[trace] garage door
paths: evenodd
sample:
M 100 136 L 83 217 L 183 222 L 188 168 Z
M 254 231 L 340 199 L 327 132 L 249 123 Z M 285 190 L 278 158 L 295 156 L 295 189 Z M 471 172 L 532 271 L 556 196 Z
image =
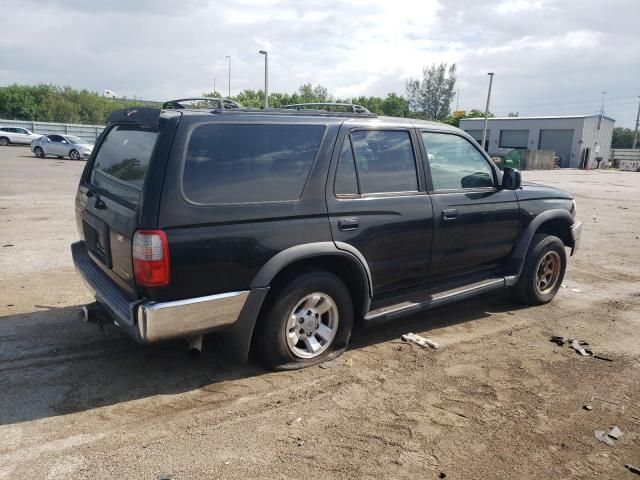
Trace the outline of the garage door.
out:
M 468 133 L 471 136 L 479 143 L 481 143 L 482 139 L 483 130 L 465 130 L 467 134 Z M 488 132 L 487 135 L 488 137 Z
M 561 159 L 560 166 L 565 167 L 570 167 L 573 134 L 573 130 L 540 130 L 539 150 L 551 150 L 555 152 L 555 155 Z
M 528 145 L 529 131 L 527 130 L 501 130 L 500 135 L 500 141 L 499 146 L 502 148 L 513 148 L 526 149 Z

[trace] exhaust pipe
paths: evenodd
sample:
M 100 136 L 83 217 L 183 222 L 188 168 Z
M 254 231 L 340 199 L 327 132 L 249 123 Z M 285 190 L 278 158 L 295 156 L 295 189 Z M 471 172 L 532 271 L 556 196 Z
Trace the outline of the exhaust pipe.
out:
M 189 355 L 193 358 L 198 358 L 201 354 L 203 339 L 203 334 L 198 336 L 192 337 L 189 341 L 189 345 L 188 349 Z

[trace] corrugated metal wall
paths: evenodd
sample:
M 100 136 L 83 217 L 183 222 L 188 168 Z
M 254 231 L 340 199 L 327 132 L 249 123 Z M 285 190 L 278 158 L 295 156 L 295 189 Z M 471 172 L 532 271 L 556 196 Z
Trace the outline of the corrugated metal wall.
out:
M 605 166 L 609 158 L 614 125 L 614 122 L 605 117 L 601 121 L 598 130 L 599 116 L 585 118 L 582 134 L 582 148 L 590 148 L 589 168 L 596 168 L 598 164 L 596 160 L 597 157 L 602 157 L 601 167 Z M 600 152 L 596 152 L 597 147 L 599 147 Z
M 8 120 L 0 119 L 0 126 L 15 127 L 25 128 L 37 134 L 67 134 L 74 135 L 95 144 L 97 136 L 103 131 L 105 127 L 101 125 L 92 125 L 70 124 L 42 122 L 38 122 L 14 120 Z

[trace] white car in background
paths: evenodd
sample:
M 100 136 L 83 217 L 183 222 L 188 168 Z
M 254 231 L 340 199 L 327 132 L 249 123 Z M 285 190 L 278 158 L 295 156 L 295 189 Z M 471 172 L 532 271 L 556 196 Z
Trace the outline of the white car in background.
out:
M 18 127 L 8 127 L 0 126 L 0 146 L 6 146 L 10 144 L 30 144 L 34 140 L 38 139 L 42 136 L 32 132 L 24 128 Z
M 78 137 L 71 135 L 49 134 L 51 135 L 45 135 L 31 142 L 31 150 L 37 158 L 43 158 L 50 154 L 60 158 L 67 157 L 76 160 L 89 157 L 93 148 L 92 144 Z

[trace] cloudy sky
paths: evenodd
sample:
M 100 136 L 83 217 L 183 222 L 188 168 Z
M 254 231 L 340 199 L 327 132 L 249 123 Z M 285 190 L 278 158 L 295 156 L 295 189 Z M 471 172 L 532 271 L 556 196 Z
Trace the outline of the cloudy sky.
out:
M 320 83 L 336 96 L 404 94 L 406 79 L 420 75 L 423 67 L 440 61 L 458 64 L 459 109 L 484 108 L 489 71 L 496 72 L 491 108 L 498 116 L 518 111 L 521 115 L 591 114 L 600 110 L 601 92 L 606 91 L 605 112 L 622 126 L 633 127 L 640 93 L 640 0 L 385 0 L 217 0 L 19 0 L 4 9 L 0 45 L 0 86 L 12 83 L 51 83 L 101 91 L 106 88 L 128 97 L 157 100 L 194 95 L 213 89 L 214 78 L 219 91 L 227 93 L 227 55 L 231 56 L 231 93 L 263 87 L 263 57 L 257 53 L 261 48 L 270 51 L 270 91 L 292 91 L 304 82 Z

